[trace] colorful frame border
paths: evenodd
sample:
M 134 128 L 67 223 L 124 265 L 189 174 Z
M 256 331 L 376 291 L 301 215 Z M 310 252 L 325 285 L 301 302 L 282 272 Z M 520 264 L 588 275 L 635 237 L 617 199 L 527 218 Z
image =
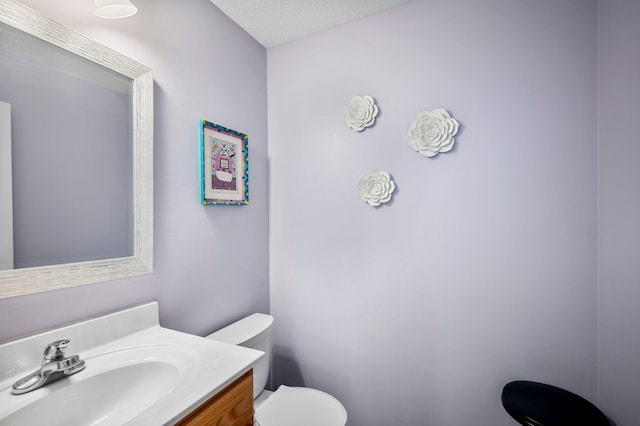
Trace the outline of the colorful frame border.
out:
M 245 134 L 203 119 L 200 122 L 200 193 L 201 195 L 200 200 L 202 205 L 249 205 L 249 182 L 248 167 L 249 161 L 248 136 Z M 242 172 L 243 178 L 242 187 L 240 192 L 241 196 L 239 199 L 232 199 L 207 197 L 205 187 L 207 169 L 205 153 L 206 151 L 206 139 L 205 134 L 207 129 L 234 138 L 241 139 L 243 157 L 240 165 L 236 163 L 235 168 L 236 176 Z

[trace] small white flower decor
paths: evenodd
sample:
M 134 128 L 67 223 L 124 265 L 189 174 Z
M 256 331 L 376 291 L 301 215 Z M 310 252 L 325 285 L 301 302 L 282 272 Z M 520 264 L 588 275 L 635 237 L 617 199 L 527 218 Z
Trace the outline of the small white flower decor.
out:
M 345 110 L 345 124 L 352 129 L 359 132 L 374 124 L 378 112 L 378 108 L 372 96 L 354 96 Z
M 433 157 L 439 153 L 444 153 L 448 152 L 453 148 L 455 141 L 454 137 L 458 131 L 459 123 L 449 115 L 445 109 L 440 108 L 432 111 L 424 111 L 419 113 L 414 121 L 408 126 L 407 133 L 409 138 L 408 145 L 415 151 L 426 157 Z
M 381 204 L 390 201 L 392 194 L 395 189 L 395 185 L 387 171 L 372 171 L 366 175 L 363 179 L 359 181 L 359 190 L 361 199 L 373 207 L 379 206 Z

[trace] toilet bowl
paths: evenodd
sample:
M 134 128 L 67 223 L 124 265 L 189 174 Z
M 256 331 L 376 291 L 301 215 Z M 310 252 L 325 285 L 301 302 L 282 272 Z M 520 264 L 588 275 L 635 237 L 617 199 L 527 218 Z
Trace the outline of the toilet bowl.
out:
M 266 356 L 254 365 L 254 402 L 256 426 L 345 426 L 347 421 L 347 413 L 343 405 L 334 397 L 322 391 L 305 387 L 291 387 L 282 385 L 274 392 L 264 390 L 268 378 L 271 359 L 271 334 L 273 323 L 273 316 L 257 313 L 240 320 L 206 337 L 214 340 L 255 349 L 265 352 Z
M 258 426 L 345 426 L 347 417 L 346 411 L 338 400 L 329 394 L 315 389 L 303 387 L 289 387 L 282 384 L 277 390 L 267 397 L 265 401 L 255 407 Z

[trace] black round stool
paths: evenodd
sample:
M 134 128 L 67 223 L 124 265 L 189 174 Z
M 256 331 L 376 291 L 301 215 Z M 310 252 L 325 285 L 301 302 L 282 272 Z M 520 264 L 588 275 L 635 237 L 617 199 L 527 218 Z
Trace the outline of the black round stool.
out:
M 594 405 L 585 399 L 564 389 L 545 384 L 527 381 L 513 381 L 504 386 L 502 394 L 502 403 L 506 411 L 521 425 L 532 426 L 612 426 L 607 417 Z

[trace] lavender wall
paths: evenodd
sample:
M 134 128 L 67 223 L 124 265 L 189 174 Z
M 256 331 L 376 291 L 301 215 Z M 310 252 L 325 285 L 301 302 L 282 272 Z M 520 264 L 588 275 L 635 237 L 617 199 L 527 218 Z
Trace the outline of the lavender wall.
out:
M 637 327 L 640 322 L 640 265 L 637 258 L 640 248 L 640 170 L 637 159 L 640 154 L 640 138 L 636 124 L 640 113 L 640 30 L 640 2 L 625 0 L 599 1 L 599 122 L 598 140 L 599 144 L 599 323 L 598 356 L 599 400 L 603 409 L 620 426 L 640 425 L 640 407 L 637 402 L 640 391 L 640 334 Z
M 266 52 L 262 47 L 207 0 L 136 0 L 139 11 L 134 17 L 119 21 L 101 20 L 93 15 L 93 2 L 82 0 L 23 0 L 26 4 L 114 49 L 152 68 L 155 82 L 154 195 L 154 273 L 144 276 L 105 283 L 0 300 L 0 340 L 86 317 L 119 309 L 154 299 L 159 300 L 162 325 L 197 334 L 203 334 L 251 312 L 268 311 L 268 258 Z M 199 205 L 198 122 L 201 117 L 247 133 L 250 138 L 250 159 L 251 205 L 244 207 L 204 207 Z
M 328 391 L 344 402 L 352 425 L 513 425 L 500 403 L 501 386 L 513 379 L 537 380 L 561 386 L 596 400 L 596 1 L 453 0 L 417 0 L 388 11 L 268 50 L 270 197 L 270 268 L 271 313 L 276 317 L 274 383 L 303 384 Z M 454 151 L 431 160 L 408 149 L 405 128 L 420 110 L 444 107 L 462 124 Z M 374 210 L 358 198 L 357 182 L 367 171 L 388 170 L 398 185 L 392 204 Z M 343 108 L 355 94 L 375 96 L 381 110 L 376 126 L 358 134 L 343 125 Z

